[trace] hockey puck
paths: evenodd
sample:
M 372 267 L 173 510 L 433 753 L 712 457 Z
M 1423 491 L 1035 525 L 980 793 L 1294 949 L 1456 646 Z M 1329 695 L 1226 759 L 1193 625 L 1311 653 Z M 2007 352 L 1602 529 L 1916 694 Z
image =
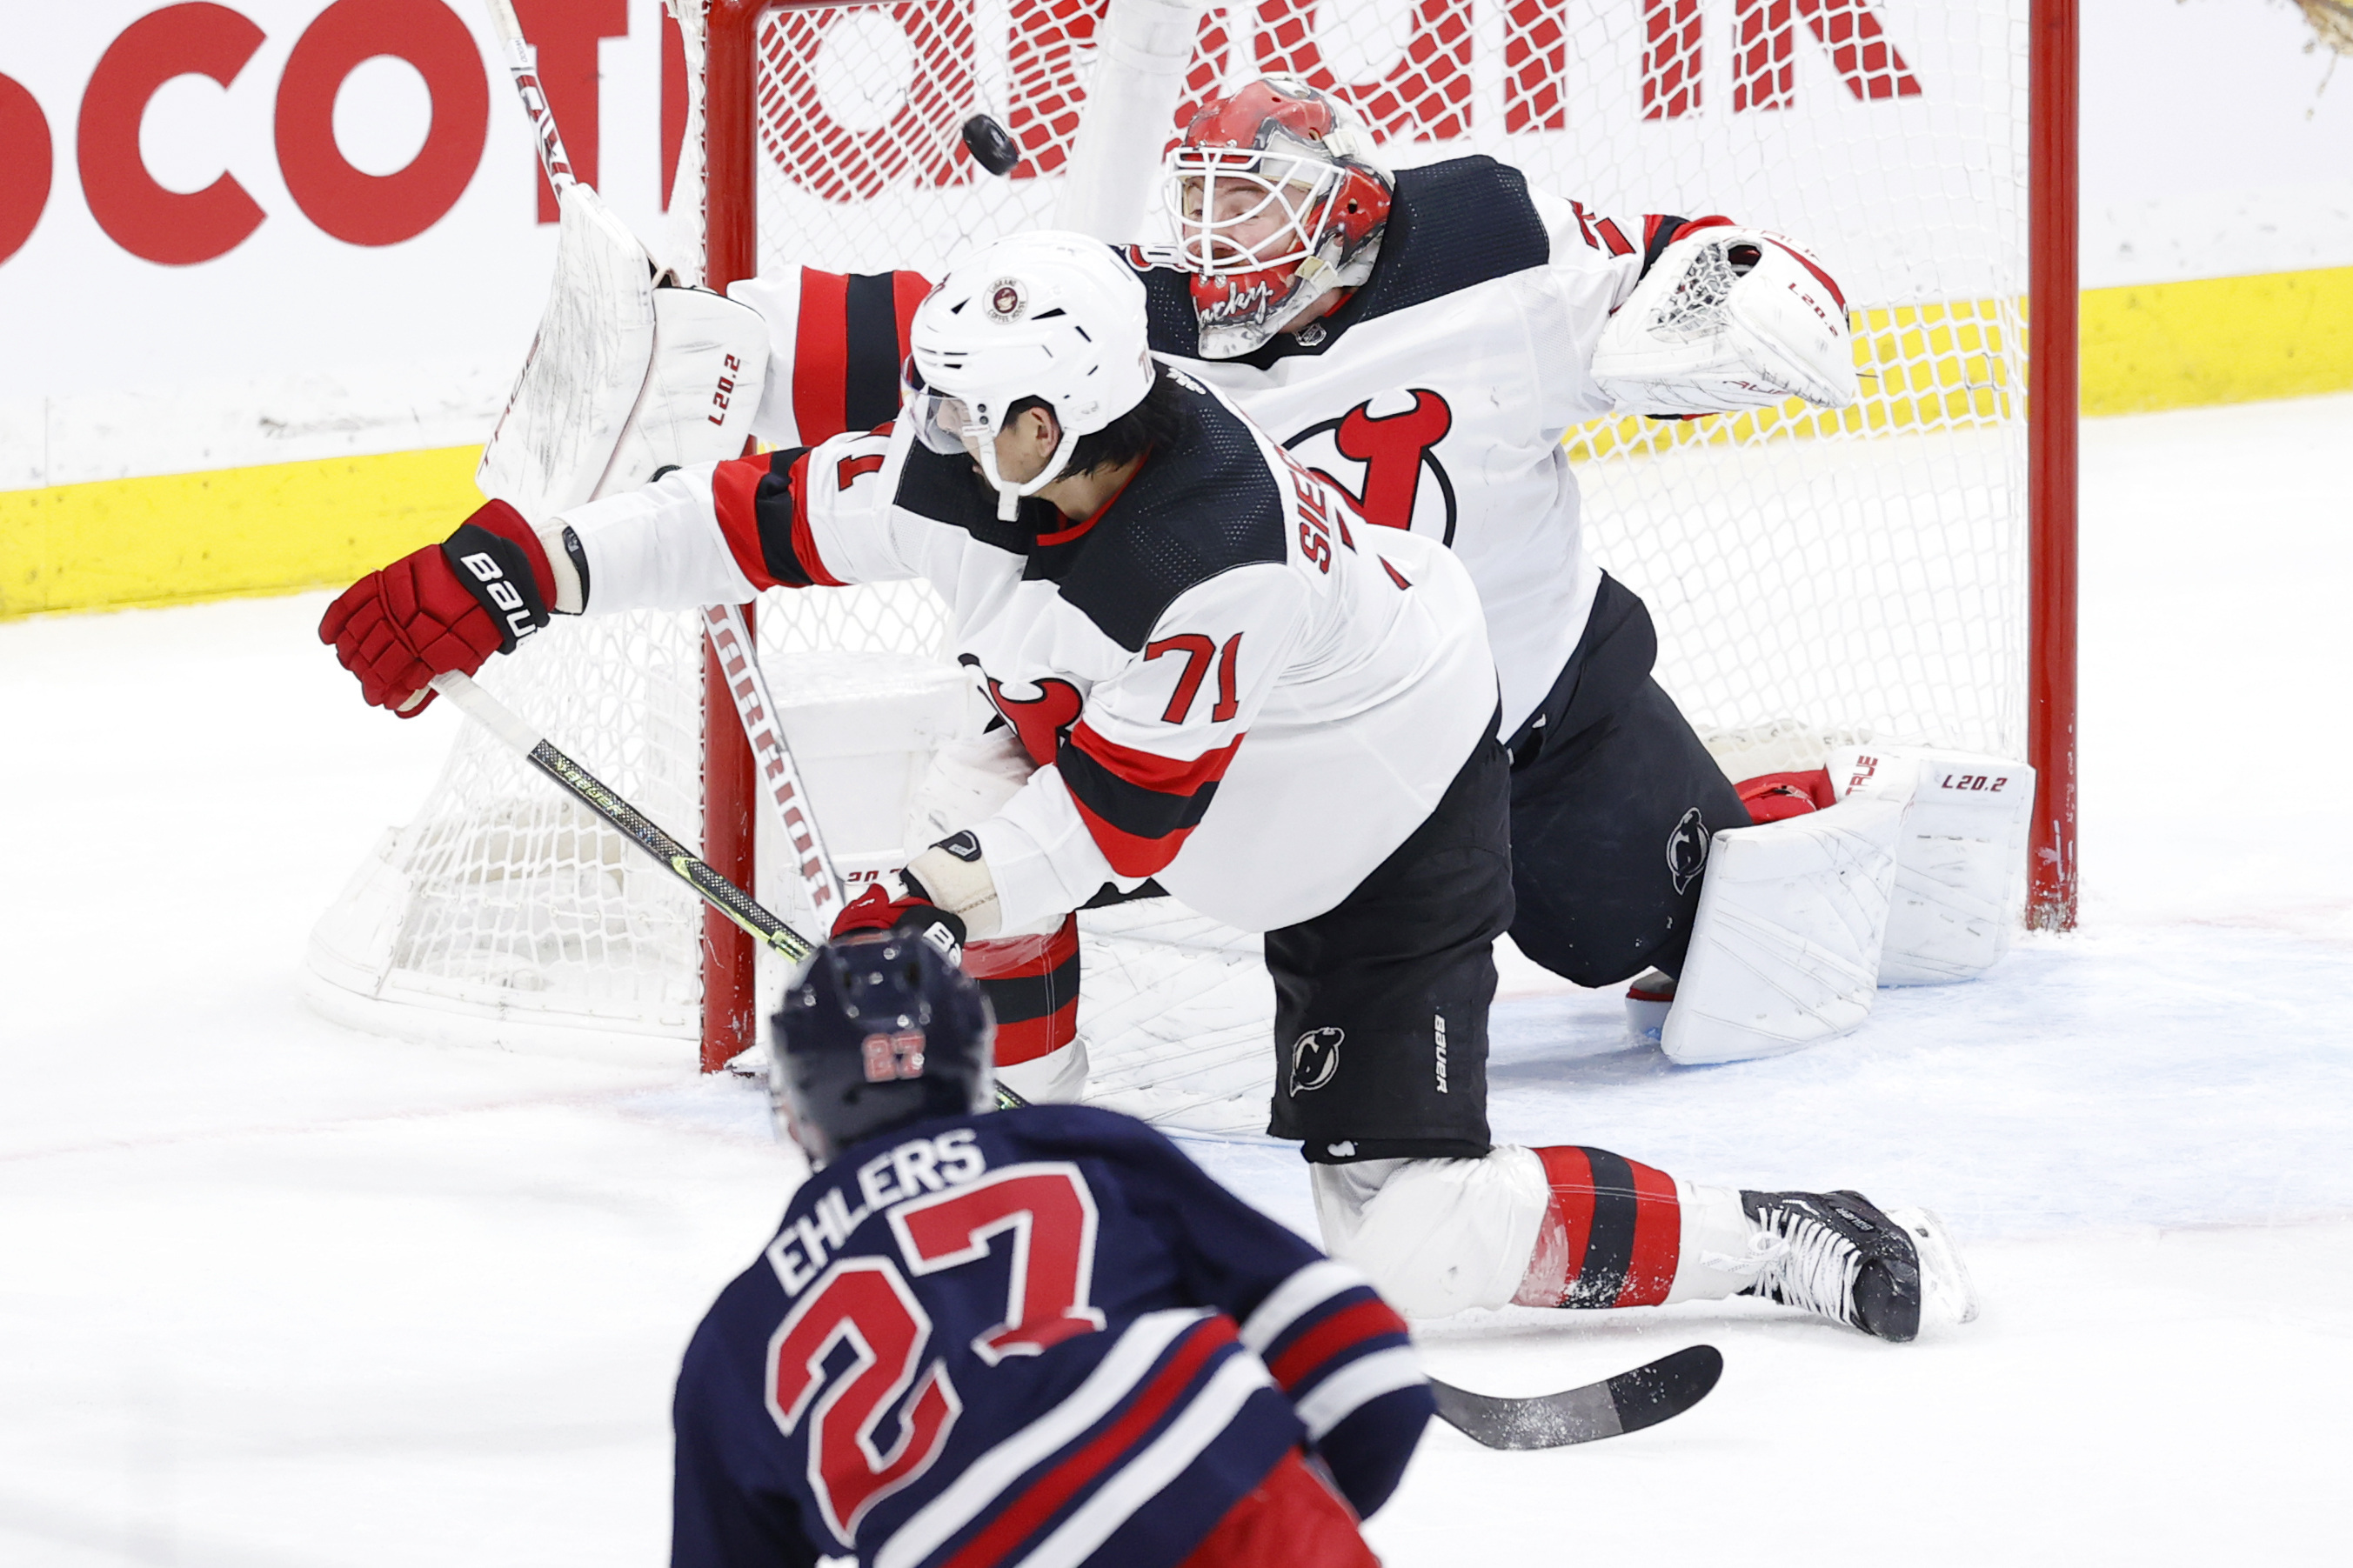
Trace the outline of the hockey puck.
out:
M 985 112 L 970 116 L 961 126 L 961 135 L 964 145 L 976 162 L 992 175 L 1006 176 L 1019 160 L 1019 150 L 1012 136 L 1001 123 Z

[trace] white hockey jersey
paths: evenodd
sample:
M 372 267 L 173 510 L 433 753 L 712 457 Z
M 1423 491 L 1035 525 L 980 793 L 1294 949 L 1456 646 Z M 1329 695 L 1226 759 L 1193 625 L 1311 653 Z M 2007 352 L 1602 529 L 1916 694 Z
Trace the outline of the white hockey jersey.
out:
M 994 878 L 1008 930 L 1077 909 L 1108 882 L 1130 889 L 1150 877 L 1192 907 L 1249 931 L 1286 926 L 1330 910 L 1424 821 L 1493 721 L 1496 688 L 1474 588 L 1437 539 L 1363 526 L 1338 496 L 1214 391 L 1173 372 L 1187 434 L 1158 451 L 1097 515 L 1075 523 L 1034 498 L 1009 524 L 969 459 L 928 451 L 907 424 L 672 474 L 651 487 L 563 513 L 586 556 L 589 614 L 747 601 L 758 589 L 923 578 L 948 602 L 954 658 L 973 668 L 1039 768 L 1002 810 L 973 827 Z
M 1589 373 L 1604 324 L 1687 219 L 1655 216 L 1627 225 L 1577 204 L 1530 192 L 1518 170 L 1476 155 L 1399 173 L 1374 275 L 1333 315 L 1239 360 L 1201 360 L 1187 278 L 1146 248 L 1127 251 L 1148 288 L 1153 349 L 1219 389 L 1351 500 L 1367 521 L 1442 541 L 1464 561 L 1482 600 L 1503 690 L 1502 732 L 1508 738 L 1546 695 L 1582 635 L 1600 576 L 1582 541 L 1577 488 L 1561 438 L 1571 426 L 1613 410 Z M 784 444 L 889 417 L 904 325 L 922 289 L 912 273 L 849 277 L 809 271 L 739 283 L 730 293 L 759 309 L 771 323 L 772 360 L 755 433 Z

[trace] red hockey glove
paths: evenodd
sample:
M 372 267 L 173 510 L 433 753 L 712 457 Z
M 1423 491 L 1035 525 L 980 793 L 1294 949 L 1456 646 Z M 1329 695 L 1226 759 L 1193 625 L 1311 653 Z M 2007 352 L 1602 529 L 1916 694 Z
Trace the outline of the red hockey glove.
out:
M 480 508 L 444 542 L 417 551 L 351 586 L 329 608 L 319 627 L 320 640 L 335 647 L 339 661 L 361 681 L 364 700 L 406 718 L 422 711 L 435 695 L 427 685 L 433 676 L 452 670 L 472 675 L 492 652 L 512 652 L 518 641 L 547 625 L 554 588 L 552 568 L 537 536 L 516 510 L 495 500 Z
M 830 931 L 835 939 L 860 931 L 897 931 L 911 934 L 933 946 L 951 962 L 960 962 L 965 938 L 965 925 L 959 917 L 933 904 L 931 896 L 919 881 L 902 870 L 886 873 L 842 910 Z
M 1827 769 L 1815 770 L 1771 773 L 1739 782 L 1735 787 L 1754 825 L 1760 825 L 1828 808 L 1837 803 Z

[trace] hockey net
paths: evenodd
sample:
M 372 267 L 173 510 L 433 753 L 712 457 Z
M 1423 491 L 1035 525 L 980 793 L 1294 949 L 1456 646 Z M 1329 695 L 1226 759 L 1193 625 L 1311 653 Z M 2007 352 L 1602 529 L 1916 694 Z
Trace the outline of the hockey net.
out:
M 1792 736 L 1839 734 L 2025 755 L 2029 596 L 2023 301 L 2027 282 L 2029 0 L 1261 0 L 1206 7 L 1178 119 L 1226 83 L 1292 70 L 1351 100 L 1398 166 L 1482 151 L 1525 169 L 1532 185 L 1609 214 L 1722 214 L 1800 237 L 1828 262 L 1854 308 L 1862 400 L 1837 414 L 1800 406 L 1688 422 L 1603 420 L 1571 433 L 1590 542 L 1603 566 L 1643 595 L 1660 627 L 1659 679 L 1741 775 Z M 687 0 L 687 52 L 754 11 L 749 81 L 712 68 L 682 165 L 671 260 L 699 260 L 706 232 L 756 235 L 756 268 L 933 271 L 980 242 L 1050 221 L 1078 128 L 1105 0 L 940 0 L 773 8 Z M 399 1032 L 630 1050 L 691 1050 L 702 1011 L 700 911 L 681 889 L 484 737 L 465 733 L 418 818 L 390 834 L 313 940 L 311 994 L 339 1017 Z M 1102 1096 L 1159 1119 L 1240 1129 L 1262 1120 L 1271 996 L 1253 942 L 1161 903 L 1089 915 L 1082 1018 Z M 695 617 L 633 616 L 559 625 L 483 676 L 509 702 L 682 837 L 701 831 L 702 656 Z M 848 667 L 916 689 L 935 676 L 944 617 L 927 588 L 906 585 L 769 596 L 757 623 L 771 680 L 823 684 Z M 1009 179 L 980 172 L 957 135 L 972 112 L 993 113 L 1021 148 Z M 758 891 L 787 918 L 808 918 L 782 867 L 762 858 Z M 702 174 L 705 113 L 720 135 L 749 136 L 750 159 L 713 156 Z

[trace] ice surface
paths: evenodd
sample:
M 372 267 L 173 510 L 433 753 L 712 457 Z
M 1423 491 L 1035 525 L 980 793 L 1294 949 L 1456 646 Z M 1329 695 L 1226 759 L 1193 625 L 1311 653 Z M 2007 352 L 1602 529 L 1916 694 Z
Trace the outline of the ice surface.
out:
M 1624 1440 L 1552 1454 L 1493 1455 L 1437 1430 L 1370 1533 L 1392 1564 L 1677 1563 L 2312 1563 L 2341 1560 L 2334 1496 L 2353 1392 L 2353 847 L 2331 826 L 2348 770 L 2353 498 L 2341 475 L 2353 397 L 2109 420 L 2086 426 L 2084 559 L 2084 931 L 2030 941 L 1983 984 L 1884 994 L 1853 1039 L 1773 1062 L 1685 1070 L 1623 1044 L 1614 996 L 1555 989 L 1501 1005 L 1493 1070 L 1500 1135 L 1596 1143 L 1694 1178 L 1747 1184 L 1843 1185 L 1943 1210 L 1968 1248 L 1987 1309 L 1978 1323 L 1896 1348 L 1752 1303 L 1586 1315 L 1511 1310 L 1424 1327 L 1432 1370 L 1472 1387 L 1529 1394 L 1593 1378 L 1704 1338 L 1727 1353 L 1723 1386 L 1689 1416 Z M 0 626 L 0 1562 L 14 1564 L 623 1564 L 661 1561 L 668 1521 L 668 1386 L 686 1335 L 716 1288 L 754 1257 L 799 1167 L 768 1140 L 760 1097 L 690 1072 L 407 1044 L 338 1030 L 294 1000 L 304 935 L 379 830 L 423 797 L 459 717 L 443 706 L 407 724 L 363 710 L 311 632 L 321 597 Z M 1276 1144 L 1187 1139 L 1195 1157 L 1291 1224 L 1311 1223 L 1296 1156 Z

